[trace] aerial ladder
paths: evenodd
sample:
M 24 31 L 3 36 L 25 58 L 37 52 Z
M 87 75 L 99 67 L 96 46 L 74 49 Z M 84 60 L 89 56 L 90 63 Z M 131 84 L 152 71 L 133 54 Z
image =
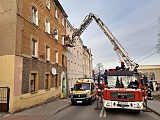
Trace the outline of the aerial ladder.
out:
M 125 61 L 125 63 L 129 69 L 129 71 L 113 71 L 113 75 L 111 72 L 106 71 L 106 76 L 113 76 L 115 74 L 116 77 L 117 75 L 117 81 L 119 76 L 121 78 L 124 78 L 120 76 L 137 76 L 136 79 L 138 80 L 139 86 L 137 83 L 137 87 L 133 88 L 129 88 L 132 86 L 130 85 L 129 84 L 128 88 L 121 88 L 117 87 L 117 88 L 104 87 L 103 94 L 103 100 L 104 98 L 103 106 L 106 108 L 115 108 L 122 108 L 123 110 L 124 106 L 126 109 L 136 110 L 134 111 L 139 114 L 141 112 L 139 111 L 143 109 L 143 102 L 147 107 L 147 101 L 146 88 L 144 84 L 143 85 L 143 80 L 141 80 L 141 78 L 138 72 L 135 71 L 135 69 L 139 67 L 139 65 L 131 60 L 128 55 L 127 53 L 118 41 L 110 31 L 101 20 L 99 17 L 92 13 L 90 13 L 90 14 L 86 16 L 79 28 L 75 29 L 73 33 L 71 38 L 68 36 L 65 37 L 65 45 L 69 47 L 75 47 L 76 40 L 75 37 L 77 36 L 79 37 L 94 19 L 104 33 L 109 39 L 114 48 L 114 50 L 120 60 L 120 62 L 124 64 Z M 134 83 L 135 82 L 129 81 L 132 83 Z M 131 97 L 129 100 L 128 97 Z M 129 78 L 131 77 L 127 77 L 125 78 Z M 113 96 L 110 94 L 114 94 Z M 116 99 L 115 97 L 116 94 Z M 123 58 L 123 62 L 122 60 Z
M 137 69 L 139 65 L 131 60 L 128 55 L 127 53 L 118 41 L 110 31 L 101 20 L 99 17 L 92 13 L 88 14 L 90 15 L 87 15 L 78 29 L 76 28 L 73 33 L 71 38 L 68 36 L 65 37 L 65 45 L 69 47 L 75 47 L 76 43 L 75 38 L 76 36 L 80 36 L 93 20 L 97 21 L 96 22 L 104 33 L 109 39 L 111 43 L 114 47 L 114 51 L 115 51 L 117 55 L 120 60 L 120 62 L 122 62 L 122 58 L 128 67 L 129 69 L 129 71 L 133 71 L 136 67 Z

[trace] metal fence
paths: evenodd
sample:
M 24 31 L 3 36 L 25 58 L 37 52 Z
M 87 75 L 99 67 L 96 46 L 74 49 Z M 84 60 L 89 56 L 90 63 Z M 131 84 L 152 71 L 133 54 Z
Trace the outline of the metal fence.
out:
M 9 108 L 9 100 L 10 92 L 10 88 L 8 87 L 0 87 L 0 112 L 8 112 Z

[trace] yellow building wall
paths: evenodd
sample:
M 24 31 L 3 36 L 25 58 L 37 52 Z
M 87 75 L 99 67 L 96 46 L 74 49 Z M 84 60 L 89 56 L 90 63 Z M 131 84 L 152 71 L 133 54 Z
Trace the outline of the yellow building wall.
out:
M 14 102 L 13 107 L 14 105 L 14 110 L 10 111 L 13 112 L 18 111 L 22 109 L 28 108 L 35 105 L 39 104 L 43 102 L 49 98 L 51 97 L 60 95 L 61 91 L 61 89 L 60 88 L 56 89 L 58 88 L 54 89 L 56 88 L 50 88 L 52 89 L 45 91 L 47 90 L 40 90 L 36 93 L 30 93 L 24 94 L 17 96 L 14 97 Z
M 39 91 L 35 93 L 31 93 L 23 94 L 21 93 L 22 81 L 22 74 L 21 76 L 22 69 L 20 68 L 24 67 L 22 65 L 23 61 L 21 57 L 17 57 L 13 55 L 7 55 L 5 56 L 0 56 L 0 87 L 9 87 L 10 89 L 9 112 L 12 113 L 13 113 L 22 109 L 28 108 L 35 105 L 39 104 L 50 98 L 55 97 L 60 95 L 61 91 L 61 87 L 57 88 L 54 87 L 49 90 L 37 90 Z M 19 62 L 19 64 L 16 63 Z M 18 86 L 18 90 L 17 88 Z
M 6 55 L 4 56 L 0 56 L 0 86 L 3 87 L 9 87 L 10 89 L 10 97 L 9 104 L 10 102 L 9 107 L 10 108 L 12 109 L 13 107 L 13 98 L 14 90 L 13 92 L 14 82 L 14 70 L 15 60 L 15 56 L 13 55 Z

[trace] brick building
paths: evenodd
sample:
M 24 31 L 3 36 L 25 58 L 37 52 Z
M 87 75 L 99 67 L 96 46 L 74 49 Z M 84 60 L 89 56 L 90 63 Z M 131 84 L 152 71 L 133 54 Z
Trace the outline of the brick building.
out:
M 0 53 L 0 87 L 7 87 L 10 89 L 9 106 L 8 111 L 12 113 L 13 112 L 39 104 L 45 101 L 51 101 L 60 97 L 61 93 L 66 96 L 67 83 L 66 78 L 66 62 L 67 58 L 66 53 L 66 48 L 64 45 L 64 37 L 66 30 L 66 22 L 67 15 L 63 8 L 57 0 L 5 0 L 0 3 Z

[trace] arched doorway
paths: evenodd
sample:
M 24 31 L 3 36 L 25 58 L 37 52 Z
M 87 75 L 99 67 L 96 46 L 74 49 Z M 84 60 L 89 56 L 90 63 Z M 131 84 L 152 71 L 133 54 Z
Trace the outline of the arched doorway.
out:
M 67 90 L 66 83 L 66 75 L 64 71 L 63 71 L 61 75 L 61 90 L 63 94 L 63 97 L 66 97 L 66 88 Z

